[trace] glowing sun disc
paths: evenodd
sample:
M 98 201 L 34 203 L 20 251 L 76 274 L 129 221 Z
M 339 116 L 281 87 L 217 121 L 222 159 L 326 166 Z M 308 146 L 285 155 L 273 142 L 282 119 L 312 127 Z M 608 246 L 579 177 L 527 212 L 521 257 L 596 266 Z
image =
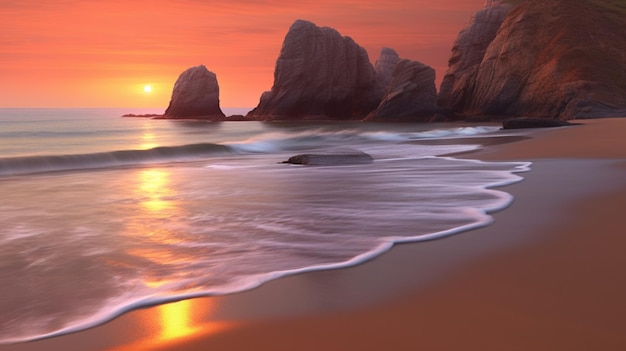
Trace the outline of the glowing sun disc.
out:
M 149 93 L 153 90 L 152 89 L 150 85 L 145 85 L 143 89 L 145 91 L 143 92 Z

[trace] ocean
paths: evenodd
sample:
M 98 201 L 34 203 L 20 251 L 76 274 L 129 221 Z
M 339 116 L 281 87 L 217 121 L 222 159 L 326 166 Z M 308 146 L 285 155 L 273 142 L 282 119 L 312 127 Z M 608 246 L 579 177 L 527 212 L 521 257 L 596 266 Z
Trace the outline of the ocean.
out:
M 455 124 L 386 124 L 351 122 L 223 122 L 179 121 L 120 117 L 125 113 L 158 113 L 163 111 L 123 109 L 4 109 L 0 109 L 0 306 L 0 343 L 31 340 L 80 330 L 101 324 L 132 309 L 192 297 L 227 294 L 251 289 L 270 280 L 296 273 L 354 265 L 382 254 L 394 244 L 435 239 L 491 224 L 489 213 L 509 206 L 513 196 L 494 187 L 518 182 L 531 165 L 523 162 L 486 162 L 449 156 L 481 148 L 466 139 L 503 136 L 497 125 Z M 335 166 L 299 166 L 280 163 L 295 154 L 339 149 L 359 150 L 374 156 L 371 164 Z M 227 114 L 245 113 L 245 109 L 224 109 Z

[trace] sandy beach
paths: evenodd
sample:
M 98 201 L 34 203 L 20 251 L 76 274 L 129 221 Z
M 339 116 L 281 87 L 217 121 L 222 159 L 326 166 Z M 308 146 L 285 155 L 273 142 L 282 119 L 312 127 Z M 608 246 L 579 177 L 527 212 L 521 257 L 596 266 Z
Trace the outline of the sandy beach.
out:
M 524 181 L 502 188 L 516 197 L 510 208 L 493 214 L 495 222 L 488 226 L 436 241 L 398 245 L 375 259 L 351 268 L 300 274 L 273 281 L 254 290 L 234 295 L 193 299 L 129 312 L 109 323 L 76 333 L 22 344 L 0 345 L 0 351 L 65 350 L 390 350 L 626 350 L 626 287 L 625 272 L 626 218 L 620 211 L 626 207 L 626 118 L 579 121 L 581 126 L 529 131 L 530 138 L 506 144 L 488 146 L 481 151 L 460 156 L 485 160 L 533 161 L 532 171 L 522 174 Z

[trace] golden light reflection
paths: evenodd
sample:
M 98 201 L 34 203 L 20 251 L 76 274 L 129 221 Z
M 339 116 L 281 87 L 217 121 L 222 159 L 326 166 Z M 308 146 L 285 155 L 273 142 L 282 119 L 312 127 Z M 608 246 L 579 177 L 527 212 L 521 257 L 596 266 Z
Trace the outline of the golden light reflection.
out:
M 126 235 L 135 238 L 140 244 L 130 247 L 126 250 L 130 255 L 153 262 L 159 266 L 168 267 L 184 262 L 189 258 L 179 254 L 174 254 L 170 249 L 169 245 L 179 244 L 184 239 L 180 236 L 185 234 L 173 229 L 176 223 L 184 218 L 184 210 L 176 198 L 177 192 L 175 187 L 171 183 L 171 172 L 166 169 L 153 168 L 140 170 L 134 175 L 136 184 L 135 197 L 139 200 L 133 220 L 128 221 Z M 157 272 L 150 273 L 146 270 L 144 278 L 146 286 L 154 288 L 161 286 L 176 278 L 171 276 L 164 276 Z
M 170 284 L 180 289 L 181 280 L 189 278 L 185 267 L 196 258 L 194 253 L 177 249 L 188 239 L 189 234 L 185 231 L 188 215 L 184 201 L 181 197 L 177 169 L 165 167 L 151 167 L 128 172 L 126 183 L 132 184 L 132 193 L 128 197 L 135 200 L 128 203 L 128 217 L 122 234 L 129 239 L 126 253 L 140 262 L 141 279 L 147 290 L 166 293 Z M 188 345 L 198 340 L 236 326 L 236 322 L 215 321 L 214 313 L 216 300 L 211 298 L 197 298 L 160 305 L 130 313 L 129 318 L 134 318 L 133 323 L 136 327 L 128 332 L 110 351 L 151 350 L 186 350 Z
M 211 320 L 211 316 L 214 312 L 215 302 L 211 299 L 191 299 L 157 306 L 148 310 L 143 311 L 137 316 L 141 318 L 140 323 L 145 334 L 135 341 L 114 349 L 115 351 L 138 350 L 185 349 L 185 343 L 198 338 L 204 338 L 237 325 L 231 322 L 219 322 Z
M 206 336 L 215 333 L 232 325 L 232 323 L 209 321 L 214 309 L 214 300 L 208 299 L 195 299 L 193 300 L 184 300 L 159 306 L 155 309 L 159 312 L 160 336 L 158 339 L 160 344 L 171 343 L 186 339 L 194 336 Z
M 174 204 L 169 198 L 173 195 L 174 191 L 169 186 L 169 172 L 157 169 L 142 170 L 140 174 L 140 184 L 139 188 L 141 195 L 146 199 L 140 204 L 149 211 L 156 213 L 172 208 Z
M 193 334 L 198 327 L 193 325 L 191 310 L 192 304 L 190 300 L 184 300 L 177 302 L 159 306 L 161 317 L 161 338 L 167 340 L 175 339 L 187 336 Z
M 140 169 L 130 175 L 135 186 L 133 195 L 138 201 L 133 207 L 133 214 L 128 222 L 124 235 L 132 237 L 137 244 L 126 249 L 130 255 L 155 264 L 157 269 L 146 268 L 142 273 L 145 286 L 149 288 L 158 289 L 170 283 L 175 283 L 180 280 L 178 268 L 193 259 L 182 252 L 172 251 L 171 247 L 185 240 L 185 233 L 180 231 L 177 221 L 182 221 L 186 218 L 185 209 L 178 197 L 178 190 L 173 179 L 175 175 L 169 168 Z M 217 322 L 212 320 L 214 299 L 191 299 L 157 306 L 138 312 L 137 317 L 141 326 L 141 335 L 134 335 L 131 339 L 113 350 L 144 350 L 185 349 L 185 343 L 195 339 L 205 337 L 235 325 L 229 322 Z
M 154 148 L 158 146 L 158 144 L 156 141 L 156 135 L 149 131 L 145 132 L 141 135 L 141 141 L 140 148 L 144 150 L 150 149 Z

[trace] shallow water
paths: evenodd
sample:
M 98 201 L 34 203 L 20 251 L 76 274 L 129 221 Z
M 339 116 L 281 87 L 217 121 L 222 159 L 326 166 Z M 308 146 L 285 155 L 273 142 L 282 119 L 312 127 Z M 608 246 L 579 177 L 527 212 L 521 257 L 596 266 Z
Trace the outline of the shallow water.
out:
M 516 173 L 528 170 L 529 164 L 508 162 L 489 163 L 441 156 L 446 154 L 476 149 L 476 145 L 454 145 L 453 137 L 500 135 L 497 127 L 482 126 L 340 123 L 277 123 L 245 122 L 211 123 L 124 118 L 118 116 L 129 111 L 105 109 L 69 110 L 0 110 L 0 222 L 0 296 L 0 342 L 25 340 L 77 330 L 99 324 L 130 309 L 187 297 L 230 293 L 248 289 L 286 274 L 355 264 L 384 252 L 395 242 L 429 240 L 491 223 L 488 212 L 506 207 L 512 199 L 509 194 L 489 188 L 522 180 Z M 304 167 L 278 163 L 296 153 L 348 147 L 369 153 L 376 159 L 372 164 L 332 167 Z M 417 145 L 415 140 L 451 138 L 450 145 Z

